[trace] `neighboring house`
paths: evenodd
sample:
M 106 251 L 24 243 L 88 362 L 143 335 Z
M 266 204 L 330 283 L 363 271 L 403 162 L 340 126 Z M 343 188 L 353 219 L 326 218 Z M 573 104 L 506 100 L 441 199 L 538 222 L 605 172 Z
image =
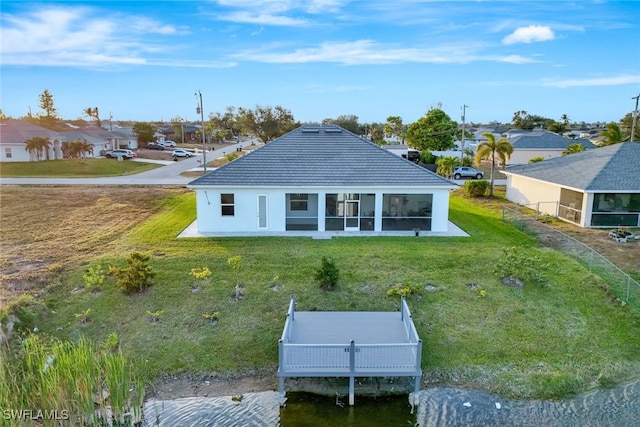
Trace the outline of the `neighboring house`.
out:
M 30 153 L 26 151 L 26 141 L 33 137 L 42 137 L 46 138 L 52 143 L 48 153 L 45 153 L 44 158 L 54 159 L 58 158 L 62 158 L 61 144 L 65 141 L 64 136 L 57 132 L 20 120 L 7 120 L 0 123 L 0 162 L 23 162 L 36 160 Z
M 137 140 L 133 133 L 129 133 L 126 128 L 121 128 L 114 131 L 109 131 L 102 128 L 92 127 L 94 128 L 82 128 L 69 131 L 59 132 L 65 137 L 65 141 L 73 141 L 77 140 L 89 142 L 94 147 L 92 157 L 102 156 L 104 152 L 116 149 L 133 149 L 137 148 Z
M 511 133 L 507 138 L 512 145 L 514 149 L 506 165 L 511 165 L 528 164 L 531 159 L 535 157 L 541 157 L 545 159 L 549 159 L 562 156 L 562 153 L 566 150 L 569 145 L 577 143 L 582 144 L 585 150 L 592 149 L 596 147 L 592 142 L 587 139 L 575 139 L 567 138 L 551 132 L 542 130 L 533 132 L 515 134 Z
M 16 162 L 33 161 L 37 159 L 26 151 L 26 141 L 35 136 L 45 137 L 51 141 L 51 147 L 48 154 L 43 156 L 44 159 L 63 159 L 63 143 L 77 140 L 89 142 L 94 148 L 93 157 L 101 156 L 105 151 L 116 149 L 138 149 L 137 139 L 131 128 L 120 128 L 110 131 L 100 127 L 77 128 L 66 131 L 53 131 L 22 120 L 8 120 L 0 123 L 0 162 Z
M 198 232 L 203 233 L 254 232 L 282 232 L 298 230 L 315 231 L 393 231 L 418 229 L 445 232 L 448 228 L 449 191 L 457 187 L 454 183 L 339 127 L 332 125 L 304 125 L 246 155 L 189 183 L 188 187 L 196 191 Z
M 502 172 L 507 176 L 506 198 L 515 203 L 525 205 L 583 227 L 593 227 L 640 226 L 640 143 L 627 142 L 594 149 L 579 153 L 547 160 L 527 165 L 509 167 Z

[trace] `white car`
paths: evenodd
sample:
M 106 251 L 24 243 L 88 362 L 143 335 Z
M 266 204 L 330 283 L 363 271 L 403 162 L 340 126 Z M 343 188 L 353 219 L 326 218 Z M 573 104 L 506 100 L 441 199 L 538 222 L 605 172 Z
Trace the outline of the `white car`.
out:
M 459 180 L 462 178 L 469 178 L 482 179 L 484 174 L 483 172 L 470 167 L 461 166 L 463 167 L 456 167 L 454 171 L 454 179 Z
M 183 149 L 175 149 L 174 151 L 173 149 L 172 155 L 174 158 L 177 157 L 192 157 L 193 155 L 193 153 Z
M 176 143 L 174 141 L 168 140 L 166 141 L 158 142 L 158 144 L 163 146 L 166 147 L 172 148 L 176 147 Z

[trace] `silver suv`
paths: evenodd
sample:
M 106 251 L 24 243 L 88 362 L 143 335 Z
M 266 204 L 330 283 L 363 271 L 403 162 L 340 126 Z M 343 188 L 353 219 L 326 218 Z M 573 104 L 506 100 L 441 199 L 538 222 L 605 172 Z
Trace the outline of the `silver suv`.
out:
M 483 172 L 470 167 L 461 166 L 463 167 L 456 167 L 453 175 L 454 179 L 458 180 L 462 178 L 469 178 L 482 179 L 484 174 Z
M 131 159 L 135 157 L 136 157 L 136 155 L 133 151 L 126 149 L 116 149 L 114 150 L 109 151 L 104 155 L 108 158 L 114 158 Z

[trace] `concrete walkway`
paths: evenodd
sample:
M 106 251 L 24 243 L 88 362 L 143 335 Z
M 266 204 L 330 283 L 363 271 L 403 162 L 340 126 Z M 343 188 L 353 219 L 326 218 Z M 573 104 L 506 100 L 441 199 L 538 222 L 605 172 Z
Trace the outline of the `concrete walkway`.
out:
M 330 239 L 334 237 L 364 237 L 383 236 L 387 237 L 396 236 L 414 236 L 414 231 L 383 231 L 379 232 L 373 231 L 355 231 L 351 232 L 339 231 L 270 231 L 267 230 L 258 232 L 232 232 L 202 233 L 198 232 L 197 219 L 178 235 L 178 238 L 226 237 L 309 237 L 313 239 Z M 451 222 L 448 222 L 448 227 L 447 232 L 421 231 L 419 237 L 470 237 L 467 233 Z

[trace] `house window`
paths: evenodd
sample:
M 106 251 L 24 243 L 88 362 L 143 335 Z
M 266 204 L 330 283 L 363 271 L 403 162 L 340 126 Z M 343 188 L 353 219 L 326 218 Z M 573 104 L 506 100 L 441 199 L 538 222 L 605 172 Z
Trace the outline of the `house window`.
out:
M 290 211 L 308 211 L 308 194 L 290 194 Z
M 221 194 L 221 212 L 222 216 L 234 216 L 235 211 L 234 202 L 234 194 Z
M 10 147 L 6 147 L 5 150 L 5 156 L 8 160 L 8 158 L 12 158 L 11 148 Z

